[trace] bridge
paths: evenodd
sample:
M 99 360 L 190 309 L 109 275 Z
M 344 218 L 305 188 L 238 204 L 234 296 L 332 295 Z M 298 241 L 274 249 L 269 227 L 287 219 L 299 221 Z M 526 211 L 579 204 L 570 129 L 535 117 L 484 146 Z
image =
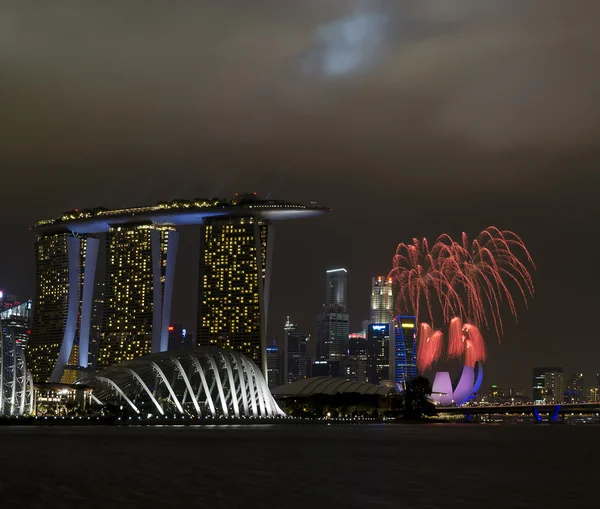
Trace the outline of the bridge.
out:
M 590 415 L 600 415 L 600 403 L 572 403 L 568 404 L 538 404 L 501 405 L 479 406 L 443 407 L 436 407 L 438 414 L 455 414 L 464 415 L 469 422 L 472 416 L 491 415 L 518 415 L 529 414 L 533 415 L 538 422 L 542 421 L 542 416 L 547 415 L 550 421 L 557 421 L 559 417 L 571 414 Z

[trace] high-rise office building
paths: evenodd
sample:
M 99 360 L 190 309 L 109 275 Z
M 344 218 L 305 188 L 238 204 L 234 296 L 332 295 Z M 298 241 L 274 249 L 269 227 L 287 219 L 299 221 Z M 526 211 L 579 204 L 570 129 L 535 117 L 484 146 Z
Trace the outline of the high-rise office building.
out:
M 583 373 L 576 373 L 571 376 L 568 382 L 566 388 L 564 392 L 564 403 L 579 403 L 585 401 L 585 396 L 583 382 Z
M 267 346 L 266 352 L 267 362 L 267 381 L 270 388 L 276 387 L 282 385 L 283 381 L 283 376 L 282 369 L 283 365 L 282 358 L 282 351 L 275 341 L 274 341 L 272 345 Z
M 533 395 L 532 399 L 534 404 L 545 404 L 562 403 L 564 392 L 564 377 L 562 368 L 550 367 L 533 368 Z
M 187 328 L 180 324 L 175 324 L 168 327 L 168 351 L 185 350 L 192 350 L 195 346 L 194 336 L 193 333 L 189 332 Z
M 311 377 L 326 377 L 339 378 L 343 374 L 341 371 L 342 366 L 341 365 L 342 361 L 337 360 L 335 361 L 320 360 L 316 360 L 311 362 Z
M 545 401 L 546 404 L 562 404 L 564 400 L 564 391 L 565 387 L 564 380 L 564 375 L 562 371 L 549 372 L 545 373 L 545 387 L 544 391 Z
M 366 382 L 367 378 L 367 356 L 368 352 L 367 337 L 367 332 L 364 330 L 360 332 L 349 334 L 348 353 L 348 359 L 340 361 L 340 376 L 350 381 L 359 382 Z
M 26 351 L 28 362 L 28 367 L 37 382 L 68 382 L 74 377 L 73 372 L 80 363 L 78 344 L 89 341 L 89 330 L 84 319 L 91 314 L 93 283 L 93 276 L 96 267 L 98 240 L 93 238 L 78 237 L 70 233 L 53 233 L 38 236 L 35 247 L 36 255 L 36 293 L 32 331 Z
M 352 359 L 362 360 L 366 361 L 368 352 L 367 333 L 365 329 L 363 331 L 355 333 L 351 333 L 349 336 L 348 359 Z
M 392 318 L 393 306 L 392 279 L 380 277 L 372 278 L 371 305 L 370 322 L 374 324 L 379 324 L 390 323 Z
M 292 323 L 288 315 L 284 328 L 284 381 L 287 383 L 303 379 L 309 377 L 309 370 L 310 361 L 308 353 L 308 345 L 311 337 L 305 332 L 301 331 L 298 325 Z
M 317 360 L 328 360 L 335 361 L 347 358 L 348 352 L 349 330 L 349 315 L 346 313 L 340 313 L 328 311 L 324 311 L 317 316 Z
M 384 381 L 390 380 L 390 322 L 386 323 L 372 323 L 368 326 L 367 335 L 367 353 L 366 382 L 374 384 L 379 384 Z
M 97 367 L 101 368 L 136 358 L 154 351 L 166 351 L 168 347 L 168 328 L 170 324 L 171 303 L 173 288 L 173 280 L 178 239 L 178 234 L 173 228 L 150 225 L 124 225 L 109 229 L 106 245 L 106 282 L 103 312 L 103 322 L 97 362 Z
M 349 359 L 343 359 L 338 362 L 339 366 L 339 374 L 338 376 L 352 382 L 358 382 L 362 383 L 366 382 L 366 361 L 357 359 Z
M 407 382 L 417 376 L 417 367 L 416 363 L 417 349 L 416 338 L 417 340 L 417 320 L 415 316 L 397 316 L 392 323 L 394 331 L 390 331 L 390 339 L 391 343 L 389 348 L 390 362 L 390 378 L 396 386 L 403 388 Z
M 207 220 L 205 225 L 201 261 L 201 276 L 202 280 L 199 302 L 199 318 L 197 340 L 199 346 L 214 345 L 219 347 L 237 350 L 252 358 L 265 374 L 267 373 L 266 356 L 266 336 L 271 268 L 273 230 L 269 223 L 253 217 L 228 217 Z
M 337 361 L 348 357 L 349 325 L 349 316 L 346 311 L 347 299 L 347 269 L 341 269 L 328 270 L 326 274 L 326 297 L 323 311 L 317 316 L 316 351 L 317 360 Z
M 340 311 L 345 312 L 347 305 L 347 271 L 343 268 L 328 270 L 326 274 L 327 276 L 327 289 L 325 306 L 328 308 L 336 308 Z

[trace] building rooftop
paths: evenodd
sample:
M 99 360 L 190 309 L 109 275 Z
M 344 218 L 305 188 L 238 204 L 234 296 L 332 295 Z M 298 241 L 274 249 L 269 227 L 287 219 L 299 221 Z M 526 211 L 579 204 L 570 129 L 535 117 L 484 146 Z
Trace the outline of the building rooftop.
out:
M 396 392 L 394 388 L 385 386 L 380 386 L 362 382 L 352 382 L 341 378 L 323 377 L 313 377 L 276 387 L 272 390 L 272 394 L 277 397 L 287 397 L 310 396 L 316 394 L 323 394 L 332 395 L 340 393 L 352 393 L 386 395 Z
M 212 199 L 173 200 L 169 202 L 160 202 L 155 205 L 115 209 L 100 207 L 67 211 L 57 218 L 41 220 L 34 224 L 32 231 L 43 234 L 59 233 L 68 231 L 79 234 L 86 234 L 106 232 L 110 227 L 133 223 L 138 224 L 185 225 L 202 224 L 206 218 L 222 216 L 253 216 L 271 220 L 281 220 L 311 217 L 329 212 L 329 208 L 316 206 L 313 202 L 309 205 L 280 200 L 260 199 L 253 193 L 240 194 L 231 200 L 211 198 Z

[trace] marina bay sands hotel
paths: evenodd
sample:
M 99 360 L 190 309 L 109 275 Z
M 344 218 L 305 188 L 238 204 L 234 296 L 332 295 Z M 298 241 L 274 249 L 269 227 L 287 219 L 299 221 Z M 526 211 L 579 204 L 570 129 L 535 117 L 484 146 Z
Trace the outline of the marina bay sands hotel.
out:
M 73 382 L 79 371 L 91 368 L 92 360 L 90 355 L 91 323 L 101 236 L 105 236 L 104 304 L 97 348 L 96 368 L 100 369 L 150 353 L 167 350 L 179 233 L 177 228 L 182 225 L 201 225 L 200 246 L 200 264 L 197 340 L 198 347 L 210 345 L 237 350 L 252 358 L 266 374 L 266 329 L 270 287 L 274 221 L 315 216 L 325 213 L 330 209 L 283 201 L 261 200 L 254 194 L 242 194 L 231 200 L 210 199 L 180 200 L 150 206 L 111 210 L 100 208 L 66 212 L 61 218 L 38 221 L 32 229 L 36 236 L 36 292 L 33 324 L 27 348 L 28 366 L 37 382 Z

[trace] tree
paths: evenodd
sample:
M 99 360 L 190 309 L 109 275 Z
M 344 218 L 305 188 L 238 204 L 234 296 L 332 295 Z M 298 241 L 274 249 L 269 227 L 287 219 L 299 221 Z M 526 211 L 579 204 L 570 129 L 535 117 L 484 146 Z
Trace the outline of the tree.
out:
M 409 381 L 406 385 L 404 392 L 404 405 L 403 414 L 405 419 L 420 419 L 427 415 L 435 415 L 436 411 L 435 407 L 430 398 L 432 391 L 432 387 L 430 381 L 424 377 L 418 377 Z

